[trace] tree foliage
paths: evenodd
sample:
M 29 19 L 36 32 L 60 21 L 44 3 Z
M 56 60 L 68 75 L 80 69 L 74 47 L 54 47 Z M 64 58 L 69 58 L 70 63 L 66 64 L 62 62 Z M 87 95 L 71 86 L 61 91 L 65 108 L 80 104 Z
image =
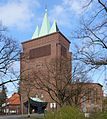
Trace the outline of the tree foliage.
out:
M 7 96 L 7 91 L 5 86 L 3 85 L 2 84 L 2 89 L 0 93 L 0 106 L 1 108 L 2 104 L 6 102 Z

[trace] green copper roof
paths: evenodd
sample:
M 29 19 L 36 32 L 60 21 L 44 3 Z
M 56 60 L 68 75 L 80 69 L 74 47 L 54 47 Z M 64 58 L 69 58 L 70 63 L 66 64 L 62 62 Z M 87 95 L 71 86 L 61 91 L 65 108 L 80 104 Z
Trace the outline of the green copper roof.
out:
M 43 36 L 48 34 L 50 29 L 50 24 L 48 18 L 47 10 L 46 9 L 44 17 L 40 31 L 39 36 Z
M 39 27 L 37 26 L 35 31 L 32 37 L 32 39 L 37 38 L 39 35 Z
M 59 29 L 58 29 L 56 21 L 54 21 L 52 26 L 49 32 L 49 33 L 53 33 L 59 31 Z
M 37 26 L 35 31 L 32 37 L 32 39 L 36 38 L 50 34 L 55 32 L 59 31 L 56 21 L 54 21 L 52 26 L 50 30 L 50 24 L 48 19 L 48 15 L 47 10 L 46 8 L 45 13 L 43 20 L 42 25 L 40 29 L 40 30 L 39 32 L 39 27 Z
M 33 101 L 41 102 L 45 102 L 39 98 L 30 97 Z

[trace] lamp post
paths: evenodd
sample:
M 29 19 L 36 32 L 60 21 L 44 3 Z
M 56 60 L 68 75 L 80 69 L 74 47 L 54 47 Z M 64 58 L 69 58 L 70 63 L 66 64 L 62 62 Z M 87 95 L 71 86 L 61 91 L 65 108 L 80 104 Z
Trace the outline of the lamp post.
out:
M 30 118 L 30 97 L 29 93 L 30 91 L 30 87 L 28 87 L 28 96 L 27 94 L 28 98 L 28 118 Z M 28 81 L 30 84 L 30 80 L 29 82 L 30 79 L 30 75 L 29 72 L 30 68 L 29 61 L 29 57 L 27 61 L 28 65 Z M 30 86 L 31 85 L 29 85 L 29 86 Z

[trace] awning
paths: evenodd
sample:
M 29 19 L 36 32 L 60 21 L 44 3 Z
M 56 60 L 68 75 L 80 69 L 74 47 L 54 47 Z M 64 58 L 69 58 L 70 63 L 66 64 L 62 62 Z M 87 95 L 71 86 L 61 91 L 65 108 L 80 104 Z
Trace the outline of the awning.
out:
M 31 113 L 33 109 L 34 109 L 36 113 L 44 113 L 45 108 L 46 108 L 48 103 L 43 101 L 44 100 L 42 100 L 38 98 L 34 98 L 30 97 L 30 111 Z M 28 102 L 27 100 L 24 104 L 28 109 Z

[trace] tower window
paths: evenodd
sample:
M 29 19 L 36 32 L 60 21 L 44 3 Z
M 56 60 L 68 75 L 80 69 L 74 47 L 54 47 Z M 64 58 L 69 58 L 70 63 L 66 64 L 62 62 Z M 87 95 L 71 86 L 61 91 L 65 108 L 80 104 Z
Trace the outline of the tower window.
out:
M 61 56 L 66 57 L 67 57 L 67 51 L 65 47 L 61 45 Z

